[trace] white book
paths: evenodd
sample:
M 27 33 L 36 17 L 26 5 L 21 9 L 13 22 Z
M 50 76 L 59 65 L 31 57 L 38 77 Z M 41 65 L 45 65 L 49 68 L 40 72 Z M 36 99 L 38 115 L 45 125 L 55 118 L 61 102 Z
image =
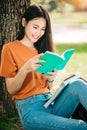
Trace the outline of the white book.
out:
M 59 95 L 67 86 L 68 84 L 78 78 L 80 78 L 80 76 L 78 75 L 73 75 L 64 80 L 62 82 L 58 88 L 58 89 L 52 96 L 44 105 L 45 108 L 47 108 L 50 104 L 54 102 L 55 100 Z

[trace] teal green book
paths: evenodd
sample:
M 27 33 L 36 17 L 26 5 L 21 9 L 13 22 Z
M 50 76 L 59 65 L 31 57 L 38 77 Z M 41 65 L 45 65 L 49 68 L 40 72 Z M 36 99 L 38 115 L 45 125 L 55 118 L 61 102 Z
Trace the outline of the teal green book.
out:
M 75 50 L 73 49 L 68 49 L 67 51 L 66 49 L 62 55 L 59 55 L 59 54 L 48 51 L 45 52 L 40 58 L 41 60 L 45 60 L 45 62 L 41 62 L 38 64 L 41 64 L 41 67 L 38 68 L 34 71 L 36 72 L 40 72 L 45 75 L 48 75 L 48 73 L 54 71 L 56 68 L 56 70 L 60 70 L 64 69 L 71 57 Z

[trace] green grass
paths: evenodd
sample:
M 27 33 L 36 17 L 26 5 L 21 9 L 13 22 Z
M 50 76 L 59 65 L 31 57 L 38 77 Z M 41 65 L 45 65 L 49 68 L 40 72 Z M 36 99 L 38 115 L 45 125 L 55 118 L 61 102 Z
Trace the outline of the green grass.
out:
M 0 130 L 12 130 L 10 129 L 15 130 L 17 129 L 17 127 L 14 123 L 9 121 L 10 122 L 6 121 L 8 122 L 4 121 L 0 121 Z
M 19 128 L 21 128 L 21 124 L 19 119 L 18 116 L 17 111 L 16 113 L 15 109 L 12 109 L 12 111 L 7 111 L 6 113 L 4 112 L 5 113 L 0 112 L 0 130 L 23 130 Z
M 56 46 L 57 48 L 58 53 L 62 54 L 66 49 L 73 48 L 75 49 L 75 53 L 74 54 L 68 63 L 66 67 L 66 73 L 71 74 L 81 73 L 80 74 L 81 76 L 87 80 L 87 71 L 86 73 L 87 67 L 87 43 L 83 43 L 81 44 L 59 44 Z
M 75 44 L 71 43 L 73 44 L 69 43 L 67 44 L 57 44 L 56 46 L 59 53 L 61 53 L 65 50 L 70 48 L 74 48 L 75 49 L 75 53 L 87 53 L 87 43 L 79 43 Z
M 0 130 L 23 130 L 21 124 L 19 120 L 15 121 L 9 120 L 1 120 L 0 123 Z

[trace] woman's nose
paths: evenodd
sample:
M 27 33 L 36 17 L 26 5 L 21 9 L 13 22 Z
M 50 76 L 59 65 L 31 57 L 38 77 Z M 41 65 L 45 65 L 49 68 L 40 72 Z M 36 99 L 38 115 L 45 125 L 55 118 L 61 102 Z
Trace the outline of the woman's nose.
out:
M 37 33 L 40 37 L 41 33 L 41 31 L 42 30 L 38 29 Z

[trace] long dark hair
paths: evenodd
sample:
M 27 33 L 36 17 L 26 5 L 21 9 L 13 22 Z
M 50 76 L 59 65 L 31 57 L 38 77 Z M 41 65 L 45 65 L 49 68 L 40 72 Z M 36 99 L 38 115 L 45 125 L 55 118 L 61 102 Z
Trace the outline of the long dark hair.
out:
M 52 32 L 51 27 L 50 18 L 48 14 L 47 10 L 40 5 L 31 5 L 31 7 L 30 5 L 28 9 L 27 7 L 27 9 L 22 17 L 23 18 L 25 18 L 27 22 L 27 23 L 31 20 L 37 17 L 40 18 L 38 17 L 43 17 L 46 21 L 46 27 L 45 34 L 35 43 L 34 44 L 35 48 L 39 51 L 37 52 L 40 53 L 47 51 L 45 50 L 54 51 L 53 43 L 52 36 Z M 24 27 L 22 26 L 22 22 L 19 29 L 19 31 L 17 39 L 20 40 L 24 37 L 25 33 L 24 32 Z

